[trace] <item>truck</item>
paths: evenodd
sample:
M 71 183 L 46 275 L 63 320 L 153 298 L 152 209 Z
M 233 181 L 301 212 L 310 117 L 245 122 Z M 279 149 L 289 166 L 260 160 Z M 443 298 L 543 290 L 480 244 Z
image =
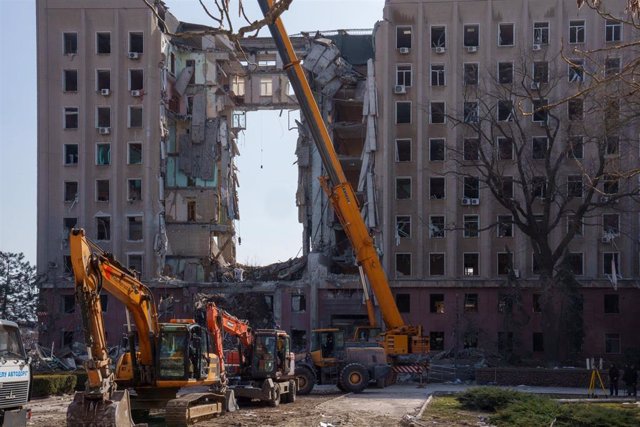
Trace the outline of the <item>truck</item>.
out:
M 24 407 L 30 399 L 32 378 L 32 372 L 30 368 L 31 359 L 26 355 L 19 327 L 15 322 L 7 320 L 0 320 L 0 426 L 13 427 L 26 426 L 27 422 L 31 417 L 31 409 Z

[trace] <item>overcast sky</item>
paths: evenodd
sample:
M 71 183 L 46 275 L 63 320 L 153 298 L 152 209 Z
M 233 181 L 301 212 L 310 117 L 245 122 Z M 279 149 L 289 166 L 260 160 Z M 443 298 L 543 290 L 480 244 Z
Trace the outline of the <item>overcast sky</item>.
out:
M 23 252 L 33 264 L 36 260 L 36 122 L 36 37 L 34 0 L 0 0 L 0 55 L 4 66 L 0 67 L 0 251 Z M 302 226 L 298 224 L 295 197 L 297 174 L 294 151 L 297 132 L 287 130 L 297 113 L 271 111 L 248 114 L 247 129 L 239 138 L 241 156 L 236 160 L 240 173 L 240 220 L 237 226 L 242 243 L 238 247 L 238 261 L 246 264 L 263 265 L 293 257 L 300 251 Z M 292 6 L 282 17 L 289 34 L 315 30 L 356 29 L 373 28 L 374 23 L 382 17 L 383 0 L 293 0 Z M 165 3 L 179 20 L 212 25 L 211 20 L 203 13 L 197 0 L 172 0 Z M 261 18 L 256 1 L 243 0 L 243 6 L 251 19 Z M 233 10 L 237 15 L 238 0 L 232 0 Z M 204 4 L 212 4 L 212 0 L 205 0 Z M 268 36 L 266 29 L 261 35 Z

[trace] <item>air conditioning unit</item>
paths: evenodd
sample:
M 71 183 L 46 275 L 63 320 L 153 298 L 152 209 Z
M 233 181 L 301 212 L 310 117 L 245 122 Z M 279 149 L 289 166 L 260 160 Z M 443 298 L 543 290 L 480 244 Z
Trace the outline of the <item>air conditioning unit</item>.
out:
M 540 51 L 541 49 L 541 45 L 539 44 L 533 44 L 533 48 L 532 46 L 533 51 Z
M 478 51 L 478 47 L 476 46 L 471 46 L 467 47 L 467 52 L 470 53 L 476 53 Z
M 530 87 L 531 90 L 535 90 L 540 89 L 540 82 L 531 82 Z
M 128 58 L 131 59 L 136 60 L 140 58 L 140 53 L 138 52 L 129 52 L 128 54 Z
M 136 97 L 140 97 L 142 95 L 142 91 L 140 90 L 131 90 L 131 96 Z
M 100 94 L 103 96 L 109 96 L 110 94 L 110 89 L 106 88 L 104 89 L 100 89 Z
M 461 199 L 461 203 L 463 206 L 467 206 L 471 205 L 471 199 L 466 197 Z
M 405 55 L 410 53 L 410 48 L 406 47 L 402 47 L 400 48 L 399 49 L 399 53 Z
M 513 277 L 518 278 L 520 278 L 520 273 L 519 269 L 512 269 Z
M 99 127 L 98 130 L 100 135 L 109 135 L 110 133 L 110 127 Z
M 480 201 L 479 198 L 471 198 L 470 200 L 470 204 L 475 206 L 479 205 Z
M 404 85 L 395 85 L 394 88 L 394 93 L 397 94 L 406 94 L 406 86 Z
M 446 49 L 445 47 L 437 47 L 436 46 L 435 51 L 437 54 L 441 54 L 445 53 Z

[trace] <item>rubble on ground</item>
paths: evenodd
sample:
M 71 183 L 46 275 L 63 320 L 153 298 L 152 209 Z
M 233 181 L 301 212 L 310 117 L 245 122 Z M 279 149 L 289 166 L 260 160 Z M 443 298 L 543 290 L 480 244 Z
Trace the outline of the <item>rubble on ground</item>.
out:
M 292 281 L 302 279 L 307 262 L 307 257 L 291 258 L 288 261 L 276 263 L 265 266 L 251 266 L 240 264 L 236 264 L 221 268 L 220 274 L 220 282 L 266 281 Z

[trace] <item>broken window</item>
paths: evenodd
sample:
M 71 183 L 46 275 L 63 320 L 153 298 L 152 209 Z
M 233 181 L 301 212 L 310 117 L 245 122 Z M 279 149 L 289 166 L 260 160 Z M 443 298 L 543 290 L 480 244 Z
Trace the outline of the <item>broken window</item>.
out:
M 110 240 L 110 217 L 106 216 L 97 216 L 96 219 L 96 223 L 97 235 L 96 233 L 97 240 L 102 240 L 106 241 Z
M 479 138 L 465 138 L 463 141 L 463 156 L 464 160 L 471 161 L 475 161 L 479 160 Z
M 141 254 L 128 254 L 127 260 L 128 262 L 128 268 L 138 273 L 138 277 L 142 277 L 144 270 L 143 259 L 143 255 Z
M 429 188 L 430 194 L 430 200 L 440 200 L 445 199 L 445 177 L 430 177 L 430 184 Z
M 533 43 L 537 45 L 549 45 L 549 22 L 534 22 L 533 29 Z
M 396 277 L 407 276 L 411 275 L 411 253 L 396 253 L 396 261 L 395 265 L 396 269 Z
M 513 62 L 498 62 L 498 82 L 501 84 L 509 84 L 513 83 Z
M 583 253 L 567 253 L 564 260 L 570 271 L 575 275 L 583 275 Z
M 618 193 L 619 188 L 618 181 L 618 180 L 614 175 L 606 174 L 603 178 L 603 191 L 604 193 L 609 195 Z
M 548 62 L 544 61 L 540 61 L 538 62 L 534 62 L 533 67 L 533 81 L 536 83 L 548 83 L 549 75 L 549 66 Z
M 467 312 L 477 312 L 478 310 L 478 294 L 476 293 L 467 293 L 464 297 L 464 311 Z
M 429 147 L 430 161 L 445 161 L 445 139 L 440 138 L 436 139 L 429 139 Z
M 429 276 L 443 276 L 445 273 L 445 257 L 444 253 L 429 253 Z
M 604 313 L 609 314 L 615 314 L 620 313 L 619 306 L 619 294 L 604 294 Z
M 110 107 L 97 107 L 97 111 L 96 116 L 97 120 L 96 127 L 101 128 L 110 128 L 110 111 L 111 111 Z
M 465 123 L 479 123 L 479 103 L 476 101 L 471 101 L 469 102 L 464 102 L 463 109 L 464 118 L 463 119 Z
M 96 71 L 97 79 L 97 90 L 100 91 L 106 90 L 110 90 L 110 70 L 98 70 Z
M 431 48 L 446 48 L 446 30 L 444 26 L 431 26 Z
M 581 198 L 583 195 L 583 183 L 581 175 L 569 175 L 567 178 L 567 197 L 572 198 Z
M 98 32 L 96 35 L 96 49 L 97 54 L 111 54 L 111 34 L 107 32 Z
M 569 100 L 567 104 L 568 110 L 568 117 L 570 121 L 578 121 L 583 119 L 584 109 L 583 100 L 578 98 L 574 98 Z
M 430 349 L 433 351 L 441 351 L 445 350 L 445 333 L 441 331 L 431 331 L 429 337 Z
M 64 144 L 64 165 L 74 165 L 78 164 L 78 144 Z
M 569 148 L 569 154 L 572 158 L 577 159 L 583 159 L 583 136 L 570 136 L 568 142 Z
M 615 270 L 615 275 L 621 275 L 621 272 L 619 262 L 619 254 L 611 252 L 604 252 L 603 255 L 603 273 L 607 275 L 613 275 Z
M 396 294 L 395 298 L 396 304 L 400 313 L 410 313 L 410 294 L 406 294 L 402 293 L 403 294 Z
M 620 73 L 621 69 L 621 59 L 619 58 L 607 58 L 605 62 L 605 75 L 606 77 L 610 77 Z
M 621 350 L 620 337 L 620 333 L 605 333 L 605 354 L 619 354 Z
M 129 52 L 135 52 L 140 54 L 144 51 L 143 47 L 144 43 L 143 32 L 130 32 L 129 35 Z
M 538 99 L 533 101 L 532 107 L 533 111 L 532 120 L 533 122 L 542 123 L 547 123 L 547 105 L 548 103 L 546 99 Z
M 622 24 L 619 20 L 607 19 L 605 23 L 605 38 L 606 42 L 618 42 L 622 40 Z
M 438 293 L 430 294 L 430 313 L 445 314 L 445 298 L 444 294 Z
M 545 159 L 549 148 L 549 141 L 548 137 L 532 137 L 532 159 Z
M 602 218 L 603 228 L 603 234 L 610 236 L 620 236 L 620 218 L 619 214 L 615 213 L 613 214 L 603 214 Z
M 445 216 L 439 215 L 434 215 L 429 217 L 429 238 L 445 238 Z
M 474 24 L 472 25 L 465 25 L 463 30 L 464 34 L 464 38 L 463 43 L 464 47 L 479 47 L 479 25 Z
M 431 64 L 430 68 L 431 70 L 431 86 L 445 86 L 445 66 L 442 64 Z
M 197 217 L 197 209 L 196 201 L 194 200 L 190 200 L 188 201 L 187 202 L 187 221 L 191 222 L 196 221 Z
M 242 130 L 246 129 L 246 111 L 234 111 L 232 117 L 232 127 L 235 129 Z
M 463 222 L 464 226 L 463 235 L 466 238 L 478 237 L 479 233 L 479 215 L 463 215 Z
M 143 75 L 143 70 L 139 69 L 130 69 L 129 72 L 129 80 L 130 90 L 142 90 L 143 88 L 143 84 L 144 80 Z
M 584 43 L 585 39 L 585 20 L 571 20 L 569 24 L 569 43 L 572 44 Z
M 411 139 L 397 139 L 396 142 L 396 162 L 407 162 L 411 161 Z
M 96 165 L 110 165 L 110 152 L 111 144 L 107 143 L 97 144 L 96 151 Z
M 479 79 L 479 67 L 477 63 L 465 63 L 463 67 L 464 68 L 463 77 L 463 83 L 465 86 L 478 85 Z
M 619 137 L 617 136 L 609 136 L 605 137 L 605 155 L 608 157 L 617 157 L 619 154 Z
M 443 124 L 446 122 L 445 107 L 445 102 L 430 102 L 430 124 Z
M 539 332 L 534 332 L 532 335 L 532 348 L 533 352 L 543 352 L 544 350 L 544 337 L 543 333 Z
M 78 89 L 78 74 L 77 70 L 63 70 L 63 92 L 76 92 Z
M 411 178 L 396 178 L 396 199 L 400 200 L 405 199 L 411 199 Z
M 64 182 L 64 202 L 72 202 L 76 201 L 78 194 L 78 182 L 74 181 L 68 181 Z
M 513 177 L 509 176 L 504 176 L 500 177 L 500 184 L 501 184 L 500 188 L 502 197 L 506 199 L 513 199 L 514 191 L 513 181 Z
M 129 128 L 142 128 L 143 116 L 143 107 L 139 106 L 129 106 Z
M 463 253 L 463 272 L 464 276 L 479 276 L 479 253 Z
M 244 77 L 235 75 L 237 76 L 233 76 L 232 81 L 232 91 L 235 96 L 242 97 L 245 95 L 245 81 Z
M 411 238 L 411 217 L 404 215 L 402 216 L 396 216 L 396 236 L 400 238 Z
M 497 151 L 499 160 L 512 160 L 514 152 L 513 147 L 513 142 L 511 138 L 503 137 L 497 137 Z
M 65 55 L 77 54 L 78 45 L 77 42 L 77 33 L 65 32 L 63 35 L 63 51 Z
M 291 298 L 291 311 L 294 313 L 302 313 L 306 311 L 306 299 L 304 294 L 299 294 L 301 295 L 292 295 Z
M 515 24 L 511 23 L 500 23 L 498 30 L 498 46 L 513 46 L 515 37 L 514 28 Z
M 498 332 L 498 352 L 504 352 L 509 353 L 513 352 L 513 332 Z
M 541 176 L 534 176 L 531 181 L 531 186 L 532 196 L 543 199 L 546 198 L 547 192 L 547 181 L 545 177 Z
M 96 200 L 99 202 L 108 202 L 110 194 L 110 184 L 109 180 L 96 180 Z
M 541 313 L 542 311 L 542 295 L 535 292 L 532 296 L 532 311 L 535 313 Z
M 128 143 L 128 164 L 142 164 L 142 143 Z
M 65 314 L 70 314 L 75 312 L 75 296 L 73 295 L 62 295 L 61 298 L 61 304 L 62 312 Z
M 401 85 L 406 87 L 410 87 L 412 83 L 412 67 L 409 63 L 404 65 L 396 65 L 396 85 Z
M 479 179 L 476 177 L 463 177 L 463 198 L 471 198 L 475 199 L 479 198 Z
M 142 200 L 142 190 L 141 179 L 128 179 L 128 192 L 127 199 L 130 201 L 135 201 Z
M 582 221 L 577 219 L 575 215 L 568 215 L 567 218 L 567 232 L 568 232 L 573 229 L 574 225 L 576 228 L 575 236 L 582 236 L 583 234 L 583 223 Z
M 513 253 L 497 253 L 497 275 L 508 275 L 512 271 L 513 267 Z
M 109 303 L 108 295 L 106 294 L 101 294 L 100 297 L 101 309 L 103 313 L 107 312 L 108 308 L 108 301 Z
M 79 120 L 79 111 L 78 107 L 64 107 L 64 129 L 77 129 Z
M 274 60 L 261 59 L 263 60 L 258 60 L 258 66 L 264 68 L 275 67 L 276 65 L 276 61 Z
M 499 215 L 497 218 L 497 237 L 513 237 L 513 215 Z
M 514 117 L 513 114 L 513 102 L 510 100 L 499 100 L 497 104 L 497 121 L 513 121 Z
M 195 83 L 195 77 L 196 73 L 195 64 L 196 64 L 195 60 L 189 59 L 185 61 L 185 68 L 190 68 L 192 71 L 190 79 L 188 83 L 190 85 L 196 84 Z
M 64 272 L 67 273 L 73 273 L 73 268 L 72 264 L 71 257 L 70 255 L 63 255 L 63 264 Z
M 412 46 L 412 28 L 409 26 L 398 26 L 396 29 L 396 47 L 399 49 L 406 48 L 410 49 Z
M 273 90 L 272 86 L 273 82 L 273 81 L 272 77 L 263 77 L 261 78 L 260 79 L 260 96 L 272 96 Z
M 62 334 L 62 339 L 61 348 L 68 347 L 70 347 L 74 342 L 74 332 L 72 331 L 64 331 L 63 329 Z
M 411 102 L 401 101 L 396 103 L 396 124 L 407 124 L 411 123 Z
M 66 239 L 68 238 L 70 234 L 72 229 L 77 226 L 77 218 L 73 217 L 65 217 L 67 218 L 63 218 L 63 230 L 64 238 Z
M 584 82 L 584 65 L 583 67 L 584 61 L 581 59 L 571 59 L 568 65 L 568 82 Z
M 128 234 L 127 239 L 131 241 L 139 241 L 143 240 L 143 220 L 142 216 L 127 216 L 128 230 Z

